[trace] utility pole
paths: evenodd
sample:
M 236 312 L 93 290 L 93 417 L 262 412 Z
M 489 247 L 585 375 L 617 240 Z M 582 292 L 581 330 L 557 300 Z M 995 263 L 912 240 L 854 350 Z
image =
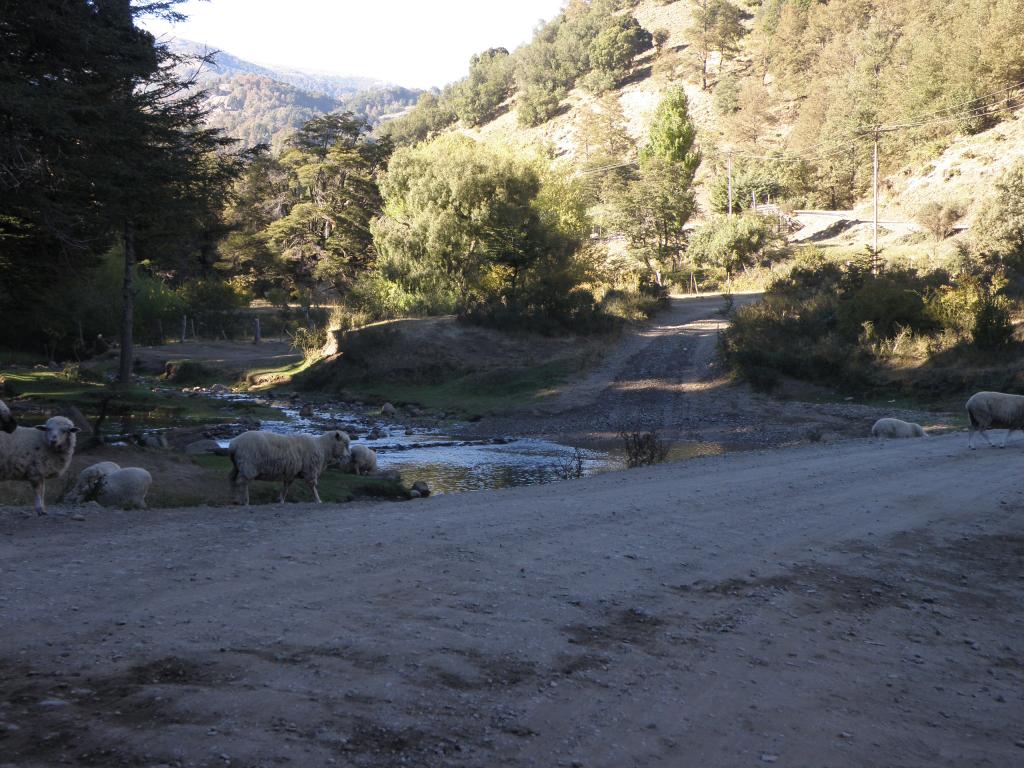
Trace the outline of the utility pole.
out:
M 873 132 L 874 139 L 873 156 L 873 235 L 872 258 L 872 273 L 877 275 L 878 247 L 878 173 L 879 163 L 878 159 L 879 141 L 879 129 L 876 125 Z
M 732 156 L 730 151 L 727 156 L 728 160 L 727 166 L 728 168 L 728 215 L 731 217 L 733 213 L 733 196 L 732 173 Z

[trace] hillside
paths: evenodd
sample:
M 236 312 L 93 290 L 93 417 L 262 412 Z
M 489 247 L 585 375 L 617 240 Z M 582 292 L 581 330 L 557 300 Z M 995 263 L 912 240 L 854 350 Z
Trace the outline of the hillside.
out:
M 871 125 L 895 123 L 909 115 L 925 115 L 923 127 L 887 134 L 880 151 L 883 217 L 911 220 L 923 202 L 959 202 L 969 225 L 997 176 L 1024 152 L 1018 82 L 988 100 L 987 91 L 1024 72 L 1019 61 L 1002 61 L 1003 80 L 970 71 L 951 72 L 926 57 L 911 3 L 896 3 L 886 44 L 891 48 L 884 65 L 903 78 L 873 96 L 861 82 L 884 12 L 870 3 L 837 2 L 815 6 L 801 22 L 790 20 L 803 5 L 780 0 L 764 3 L 736 3 L 740 15 L 735 46 L 725 52 L 707 49 L 707 88 L 702 87 L 698 59 L 702 48 L 695 36 L 694 9 L 700 2 L 644 0 L 619 13 L 631 13 L 646 31 L 662 30 L 667 38 L 660 48 L 643 52 L 633 60 L 630 73 L 602 99 L 579 84 L 569 89 L 553 117 L 534 126 L 524 125 L 517 113 L 523 97 L 515 88 L 494 119 L 472 127 L 461 120 L 450 128 L 479 139 L 518 147 L 539 146 L 579 168 L 587 165 L 587 124 L 610 100 L 622 109 L 622 126 L 635 145 L 618 159 L 628 163 L 646 138 L 655 109 L 668 87 L 683 87 L 688 98 L 690 115 L 698 128 L 704 161 L 697 175 L 699 219 L 711 211 L 712 184 L 724 187 L 726 153 L 733 154 L 737 198 L 749 202 L 749 175 L 771 176 L 758 184 L 793 208 L 870 209 L 871 143 L 864 134 Z M 994 5 L 965 44 L 979 45 L 1005 22 Z M 956 34 L 951 21 L 942 19 L 935 40 Z M 1019 39 L 1021 32 L 1007 31 L 1011 39 Z
M 285 137 L 314 117 L 328 113 L 350 111 L 374 125 L 383 118 L 402 111 L 416 102 L 421 91 L 383 83 L 369 78 L 338 76 L 267 67 L 249 62 L 222 51 L 215 51 L 209 65 L 203 65 L 197 72 L 193 64 L 183 66 L 195 74 L 196 85 L 208 91 L 209 125 L 221 129 L 247 146 L 263 143 L 278 147 Z M 207 45 L 181 40 L 173 42 L 172 47 L 180 55 L 205 56 L 213 51 Z

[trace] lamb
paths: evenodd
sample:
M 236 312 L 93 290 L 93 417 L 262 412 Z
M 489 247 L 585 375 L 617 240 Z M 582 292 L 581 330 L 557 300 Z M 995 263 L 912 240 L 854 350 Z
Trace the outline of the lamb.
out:
M 0 480 L 27 480 L 32 486 L 35 496 L 34 507 L 37 515 L 45 515 L 45 480 L 62 476 L 71 463 L 76 445 L 76 433 L 80 430 L 66 417 L 57 416 L 51 418 L 44 424 L 34 428 L 18 427 L 11 433 L 0 432 Z
M 5 433 L 9 434 L 14 432 L 17 427 L 17 423 L 13 415 L 6 404 L 0 399 L 0 430 Z
M 377 467 L 377 459 L 376 452 L 372 449 L 363 445 L 356 445 L 351 447 L 350 452 L 350 459 L 348 463 L 348 469 L 357 476 L 370 474 L 376 471 Z
M 985 431 L 990 428 L 1007 429 L 1001 448 L 1005 448 L 1010 437 L 1014 431 L 1024 431 L 1024 396 L 995 392 L 984 391 L 976 393 L 970 397 L 966 404 L 969 421 L 969 449 L 974 450 L 974 442 L 975 432 L 979 432 L 991 447 L 992 443 Z
M 882 418 L 875 422 L 871 430 L 871 436 L 875 438 L 905 438 L 928 437 L 923 429 L 919 424 L 907 422 L 894 418 Z
M 125 509 L 146 509 L 146 496 L 152 483 L 152 477 L 147 470 L 135 467 L 121 469 L 115 462 L 102 462 L 82 470 L 74 487 L 65 498 L 66 503 L 79 504 L 94 500 L 104 507 L 115 507 Z
M 289 487 L 296 478 L 301 477 L 310 485 L 316 503 L 321 503 L 317 485 L 320 476 L 330 464 L 345 464 L 349 459 L 349 436 L 343 431 L 335 430 L 318 437 L 306 435 L 283 435 L 260 431 L 247 431 L 230 441 L 228 451 L 233 467 L 229 477 L 234 488 L 241 486 L 244 505 L 249 506 L 249 483 L 255 480 L 283 480 L 280 502 L 284 503 Z

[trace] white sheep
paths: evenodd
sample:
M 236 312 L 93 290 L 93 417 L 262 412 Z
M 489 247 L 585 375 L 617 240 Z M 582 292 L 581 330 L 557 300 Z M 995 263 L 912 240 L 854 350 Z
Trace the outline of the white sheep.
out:
M 882 418 L 875 422 L 871 430 L 871 436 L 875 438 L 907 438 L 928 437 L 923 429 L 919 424 L 907 422 L 896 418 Z
M 249 506 L 249 483 L 254 480 L 283 480 L 283 486 L 280 498 L 282 504 L 285 500 L 289 487 L 296 478 L 301 477 L 309 484 L 316 502 L 321 504 L 317 484 L 320 476 L 330 464 L 345 464 L 349 459 L 349 436 L 344 432 L 335 430 L 318 437 L 306 435 L 284 435 L 259 431 L 249 431 L 238 436 L 229 442 L 228 453 L 233 465 L 230 477 L 233 488 L 241 487 L 245 505 Z
M 9 434 L 14 432 L 17 427 L 17 423 L 7 405 L 0 399 L 0 430 Z
M 124 509 L 146 509 L 146 496 L 152 483 L 152 476 L 147 470 L 137 467 L 129 467 L 120 469 L 102 477 L 96 492 L 95 499 L 102 507 L 114 507 Z
M 118 463 L 107 461 L 91 465 L 80 472 L 73 487 L 64 496 L 64 502 L 71 505 L 82 504 L 94 499 L 98 487 L 104 477 L 121 469 Z
M 34 507 L 37 515 L 45 515 L 45 480 L 61 476 L 68 468 L 72 460 L 76 444 L 77 427 L 66 417 L 57 416 L 51 418 L 44 424 L 34 428 L 18 427 L 11 433 L 0 432 L 0 480 L 27 480 L 32 486 L 35 496 Z
M 991 447 L 992 443 L 985 431 L 990 428 L 1007 429 L 1001 447 L 1005 448 L 1010 437 L 1014 431 L 1024 431 L 1024 396 L 995 392 L 982 391 L 972 395 L 966 403 L 966 407 L 969 420 L 969 448 L 973 451 L 975 432 L 979 433 Z
M 152 483 L 152 477 L 147 470 L 140 468 L 122 468 L 114 462 L 100 462 L 81 471 L 75 485 L 65 497 L 64 501 L 69 504 L 83 504 L 89 501 L 97 501 L 101 506 L 127 509 L 146 509 L 146 496 Z
M 363 445 L 355 445 L 350 448 L 350 459 L 348 463 L 348 469 L 357 476 L 370 474 L 376 471 L 377 467 L 377 459 L 376 452 L 372 449 Z

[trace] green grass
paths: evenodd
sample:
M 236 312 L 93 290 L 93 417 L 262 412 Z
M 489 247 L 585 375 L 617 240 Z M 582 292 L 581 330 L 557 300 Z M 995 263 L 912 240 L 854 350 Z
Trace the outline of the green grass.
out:
M 359 477 L 329 468 L 319 479 L 318 487 L 321 498 L 325 503 L 346 503 L 359 498 L 409 499 L 409 492 L 401 482 L 371 477 Z M 223 493 L 228 494 L 228 477 L 232 467 L 229 457 L 211 455 L 194 456 L 194 462 L 208 471 L 212 481 L 218 484 Z M 282 483 L 257 481 L 250 485 L 250 501 L 254 504 L 277 503 Z M 189 506 L 209 503 L 210 493 L 197 487 L 192 498 L 189 491 L 176 490 L 169 493 L 173 495 L 172 504 L 160 503 L 153 506 Z M 290 487 L 288 502 L 313 502 L 312 494 L 307 484 L 302 480 L 298 480 Z
M 502 369 L 467 374 L 439 383 L 380 382 L 375 384 L 353 385 L 349 390 L 357 396 L 369 400 L 386 400 L 400 404 L 414 403 L 429 409 L 449 412 L 464 416 L 484 415 L 540 401 L 564 383 L 574 373 L 580 370 L 580 360 L 560 360 L 529 368 Z
M 90 420 L 98 415 L 103 401 L 113 395 L 108 412 L 108 420 L 123 421 L 128 414 L 135 428 L 144 427 L 154 428 L 186 424 L 201 424 L 242 418 L 261 419 L 281 419 L 283 414 L 276 409 L 241 403 L 229 403 L 201 397 L 195 398 L 185 397 L 173 392 L 155 392 L 146 387 L 112 387 L 102 384 L 71 380 L 54 371 L 0 371 L 0 375 L 19 398 L 46 407 L 59 409 L 77 405 Z

